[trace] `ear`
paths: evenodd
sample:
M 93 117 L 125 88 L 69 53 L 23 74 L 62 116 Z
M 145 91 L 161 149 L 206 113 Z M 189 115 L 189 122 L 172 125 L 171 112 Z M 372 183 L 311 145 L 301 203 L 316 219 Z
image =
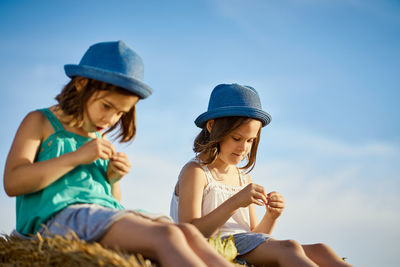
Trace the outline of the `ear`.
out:
M 88 83 L 88 79 L 83 77 L 78 77 L 75 81 L 75 86 L 77 90 L 77 91 L 81 91 L 87 84 Z
M 213 118 L 212 120 L 207 121 L 206 126 L 207 129 L 209 133 L 211 132 L 214 122 Z

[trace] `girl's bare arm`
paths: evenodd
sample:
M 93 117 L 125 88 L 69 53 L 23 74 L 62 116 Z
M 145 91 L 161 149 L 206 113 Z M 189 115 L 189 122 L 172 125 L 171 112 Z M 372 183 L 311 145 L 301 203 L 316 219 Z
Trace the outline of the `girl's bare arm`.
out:
M 233 196 L 210 213 L 202 217 L 202 200 L 203 192 L 207 182 L 204 172 L 198 164 L 190 161 L 182 170 L 179 179 L 179 185 L 178 189 L 179 195 L 179 222 L 191 223 L 197 227 L 204 236 L 209 237 L 215 234 L 220 227 L 226 223 L 226 222 L 240 206 L 240 201 L 236 201 Z
M 272 192 L 267 195 L 268 202 L 265 206 L 266 211 L 263 217 L 259 223 L 258 222 L 256 214 L 254 205 L 251 204 L 249 207 L 250 215 L 250 227 L 253 232 L 257 232 L 262 233 L 271 234 L 278 218 L 282 212 L 285 206 L 283 197 L 278 193 Z M 249 175 L 247 180 L 251 183 L 252 181 Z
M 16 134 L 8 155 L 5 167 L 4 176 L 4 186 L 6 193 L 10 196 L 16 196 L 34 192 L 44 188 L 75 167 L 77 163 L 75 158 L 71 155 L 67 154 L 58 158 L 53 159 L 46 161 L 33 163 L 43 138 L 43 130 L 45 126 L 46 118 L 40 111 L 34 111 L 27 115 L 22 122 Z
M 104 141 L 101 139 L 95 139 L 73 152 L 65 154 L 59 157 L 39 162 L 34 162 L 34 160 L 44 136 L 43 130 L 48 122 L 45 116 L 39 111 L 35 111 L 28 114 L 22 122 L 15 136 L 14 140 L 7 158 L 4 174 L 4 189 L 9 196 L 16 196 L 36 192 L 46 187 L 74 168 L 80 164 L 87 164 L 94 161 L 97 157 L 108 158 L 113 152 L 108 141 Z
M 119 182 L 116 182 L 111 185 L 112 187 L 112 194 L 117 201 L 120 202 L 122 197 L 121 194 L 120 186 Z

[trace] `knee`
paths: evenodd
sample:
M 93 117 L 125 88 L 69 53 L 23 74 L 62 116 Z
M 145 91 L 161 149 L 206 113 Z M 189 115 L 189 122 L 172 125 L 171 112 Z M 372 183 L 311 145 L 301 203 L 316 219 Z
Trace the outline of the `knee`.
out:
M 173 239 L 177 237 L 182 236 L 182 232 L 181 231 L 176 225 L 172 224 L 162 224 L 157 226 L 156 227 L 155 232 L 156 232 L 158 236 L 169 239 Z
M 192 224 L 186 223 L 182 223 L 184 224 L 178 224 L 178 226 L 183 232 L 186 236 L 199 237 L 204 238 L 204 237 L 198 229 L 197 227 Z
M 301 244 L 294 240 L 283 240 L 282 242 L 282 246 L 286 249 L 292 251 L 303 252 L 303 248 L 302 248 Z
M 320 254 L 322 253 L 325 254 L 330 252 L 330 249 L 326 244 L 322 243 L 316 243 L 312 245 L 312 249 L 316 252 Z
M 199 233 L 199 231 L 196 226 L 192 225 L 194 224 L 186 223 L 181 223 L 183 224 L 179 224 L 178 227 L 179 227 L 183 230 L 182 231 L 193 233 Z
M 289 259 L 295 259 L 302 258 L 305 256 L 305 252 L 301 244 L 294 240 L 268 240 L 264 243 L 269 246 L 268 249 L 270 252 L 272 256 L 271 260 L 276 261 L 281 263 L 284 262 Z
M 315 247 L 320 250 L 327 251 L 330 249 L 326 244 L 322 243 L 317 243 L 316 242 Z

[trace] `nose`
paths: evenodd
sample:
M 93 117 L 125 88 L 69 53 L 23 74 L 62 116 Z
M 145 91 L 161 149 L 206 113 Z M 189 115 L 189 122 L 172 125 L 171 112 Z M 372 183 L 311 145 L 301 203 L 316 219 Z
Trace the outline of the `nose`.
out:
M 103 120 L 107 125 L 109 127 L 113 126 L 118 120 L 119 118 L 119 116 L 113 112 L 110 112 L 105 115 Z
M 242 151 L 246 151 L 247 146 L 247 142 L 243 141 L 241 142 L 239 142 L 238 147 L 239 151 L 244 152 Z

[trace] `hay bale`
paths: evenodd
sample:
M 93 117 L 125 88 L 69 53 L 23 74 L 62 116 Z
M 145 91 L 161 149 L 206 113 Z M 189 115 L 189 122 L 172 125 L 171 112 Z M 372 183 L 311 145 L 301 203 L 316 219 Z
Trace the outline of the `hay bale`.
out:
M 21 239 L 17 237 L 4 234 L 0 236 L 0 265 L 6 267 L 11 266 L 15 267 L 36 266 L 52 266 L 56 267 L 61 266 L 100 266 L 105 267 L 110 266 L 133 267 L 156 267 L 158 264 L 149 260 L 138 254 L 134 255 L 118 250 L 107 249 L 96 242 L 88 243 L 80 239 L 73 233 L 66 238 L 61 236 L 43 237 L 38 233 L 34 239 Z M 231 250 L 231 248 L 220 251 L 217 246 L 210 243 L 222 256 L 227 257 L 226 252 Z M 244 266 L 234 262 L 232 266 Z M 229 244 L 226 240 L 224 247 Z
M 6 235 L 0 236 L 0 260 L 1 266 L 105 266 L 142 267 L 152 267 L 158 266 L 149 260 L 144 258 L 139 254 L 134 255 L 115 250 L 107 249 L 103 247 L 98 243 L 88 243 L 76 237 L 65 238 L 61 236 L 43 237 L 38 233 L 33 240 L 22 240 L 16 237 Z

